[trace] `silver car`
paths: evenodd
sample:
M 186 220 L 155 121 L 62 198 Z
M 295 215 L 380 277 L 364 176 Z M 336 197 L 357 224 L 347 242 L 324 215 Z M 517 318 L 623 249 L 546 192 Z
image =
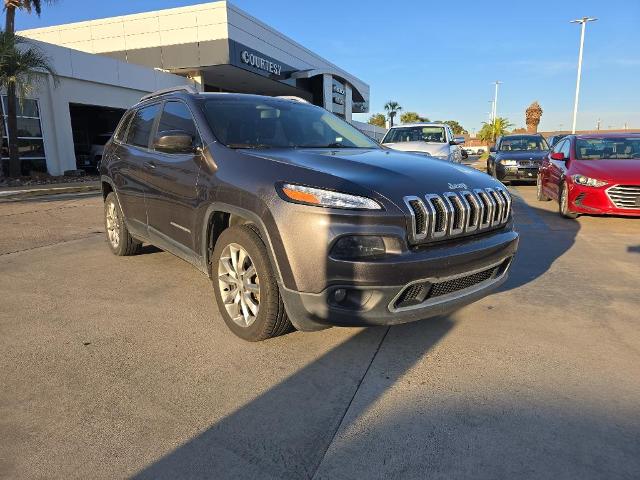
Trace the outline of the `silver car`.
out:
M 443 123 L 415 123 L 413 124 L 404 124 L 391 127 L 381 142 L 385 146 L 397 150 L 427 154 L 428 155 L 439 159 L 458 163 L 462 162 L 462 153 L 460 145 L 464 144 L 465 140 L 464 137 L 454 137 L 450 126 Z

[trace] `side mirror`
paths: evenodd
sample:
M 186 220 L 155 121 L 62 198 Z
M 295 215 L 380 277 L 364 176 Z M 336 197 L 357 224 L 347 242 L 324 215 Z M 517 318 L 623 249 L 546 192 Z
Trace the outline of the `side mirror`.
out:
M 455 144 L 461 145 L 465 143 L 465 138 L 463 137 L 454 137 L 453 142 L 454 140 Z
M 559 152 L 554 152 L 550 154 L 550 158 L 553 160 L 563 161 L 566 160 L 565 156 L 563 153 Z
M 191 153 L 195 151 L 193 144 L 193 137 L 189 134 L 180 130 L 173 130 L 169 131 L 165 131 L 159 132 L 157 137 L 155 139 L 153 145 L 156 150 L 168 153 Z
M 490 147 L 489 151 L 492 153 L 495 153 L 496 152 L 496 148 L 497 147 L 494 146 Z

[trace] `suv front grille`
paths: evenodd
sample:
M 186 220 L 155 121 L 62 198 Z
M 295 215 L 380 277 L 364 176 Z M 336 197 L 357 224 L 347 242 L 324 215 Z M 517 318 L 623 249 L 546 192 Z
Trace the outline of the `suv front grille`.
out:
M 410 225 L 409 238 L 412 243 L 417 243 L 443 239 L 498 227 L 506 224 L 509 219 L 511 211 L 511 197 L 507 190 L 500 188 L 488 188 L 451 192 L 446 192 L 441 195 L 435 194 L 427 194 L 422 198 L 415 196 L 409 196 L 404 199 L 410 214 Z
M 618 208 L 627 209 L 640 209 L 640 185 L 618 185 L 611 187 L 606 191 L 613 204 Z

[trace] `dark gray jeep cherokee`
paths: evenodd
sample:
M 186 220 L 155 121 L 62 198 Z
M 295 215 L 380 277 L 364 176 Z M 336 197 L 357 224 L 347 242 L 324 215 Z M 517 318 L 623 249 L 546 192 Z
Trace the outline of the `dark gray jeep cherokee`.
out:
M 314 330 L 328 326 L 385 325 L 406 322 L 446 313 L 481 298 L 505 280 L 519 240 L 511 221 L 511 196 L 501 183 L 473 169 L 416 154 L 384 149 L 350 125 L 322 108 L 298 100 L 251 95 L 196 92 L 182 88 L 150 94 L 126 113 L 105 149 L 100 171 L 105 202 L 105 223 L 109 247 L 117 255 L 134 255 L 143 241 L 151 243 L 189 262 L 211 277 L 217 303 L 228 328 L 245 340 L 256 341 L 279 335 L 291 329 Z

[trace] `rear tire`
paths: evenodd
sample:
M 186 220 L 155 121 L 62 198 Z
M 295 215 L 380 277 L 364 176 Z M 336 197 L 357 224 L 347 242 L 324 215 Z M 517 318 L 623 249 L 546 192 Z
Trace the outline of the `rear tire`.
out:
M 211 259 L 211 276 L 216 300 L 220 313 L 228 328 L 237 336 L 248 341 L 255 342 L 278 336 L 294 330 L 286 314 L 272 266 L 264 243 L 252 225 L 237 225 L 229 228 L 222 232 L 216 243 Z
M 115 193 L 111 192 L 107 196 L 104 203 L 105 230 L 108 244 L 113 254 L 120 256 L 129 256 L 138 253 L 141 246 L 141 242 L 131 236 L 126 225 L 120 206 Z
M 569 210 L 568 193 L 568 186 L 565 181 L 562 185 L 559 197 L 559 213 L 564 217 L 570 219 L 576 219 L 579 215 Z
M 536 185 L 537 191 L 536 189 L 537 195 L 537 200 L 540 201 L 550 201 L 551 199 L 543 193 L 542 182 L 540 176 L 541 175 L 537 175 Z

